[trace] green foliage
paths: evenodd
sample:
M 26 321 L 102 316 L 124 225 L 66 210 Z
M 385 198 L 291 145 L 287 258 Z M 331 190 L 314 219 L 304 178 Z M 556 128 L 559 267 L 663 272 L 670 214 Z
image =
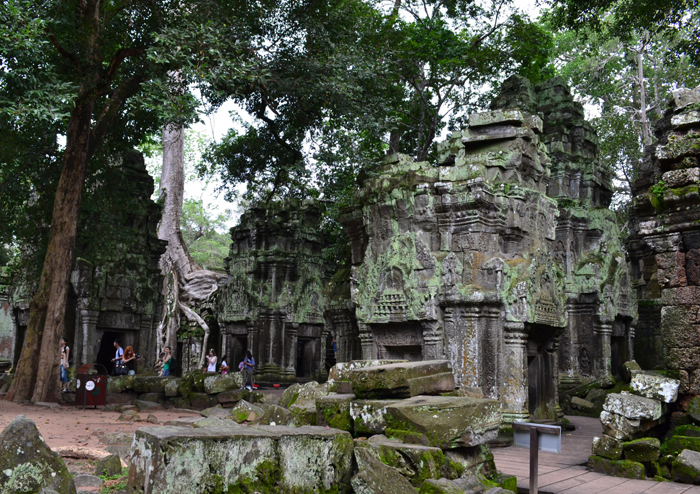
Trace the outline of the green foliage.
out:
M 215 216 L 205 207 L 202 199 L 187 199 L 184 201 L 181 222 L 181 230 L 183 238 L 190 254 L 197 263 L 204 269 L 217 270 L 223 270 L 224 259 L 228 254 L 230 240 L 226 227 L 229 216 L 225 214 L 219 214 Z

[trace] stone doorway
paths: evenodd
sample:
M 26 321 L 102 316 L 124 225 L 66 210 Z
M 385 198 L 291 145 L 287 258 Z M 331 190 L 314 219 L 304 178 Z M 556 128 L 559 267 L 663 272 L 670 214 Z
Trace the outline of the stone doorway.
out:
M 534 325 L 528 329 L 527 353 L 528 373 L 528 411 L 532 419 L 557 420 L 557 384 L 558 378 L 555 341 L 558 329 L 548 326 Z
M 419 361 L 423 360 L 423 329 L 420 323 L 416 322 L 403 322 L 401 323 L 372 324 L 371 327 L 377 349 L 377 357 L 380 359 L 403 359 L 411 361 Z
M 115 357 L 116 351 L 113 344 L 115 340 L 119 340 L 122 349 L 126 349 L 125 338 L 125 332 L 105 331 L 102 335 L 99 348 L 94 363 L 102 365 L 106 368 L 109 374 L 111 375 L 115 364 L 110 360 Z
M 296 377 L 301 378 L 309 378 L 313 377 L 315 372 L 317 339 L 311 338 L 298 338 L 297 345 Z

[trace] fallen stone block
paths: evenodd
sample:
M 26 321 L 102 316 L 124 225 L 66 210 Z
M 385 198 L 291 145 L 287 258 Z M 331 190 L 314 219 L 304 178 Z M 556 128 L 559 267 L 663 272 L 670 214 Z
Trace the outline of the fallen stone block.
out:
M 612 460 L 596 456 L 589 456 L 588 467 L 592 471 L 612 476 L 634 479 L 646 479 L 644 466 L 640 463 L 628 460 Z
M 665 440 L 661 446 L 661 456 L 666 456 L 670 455 L 675 456 L 679 454 L 684 450 L 700 451 L 700 438 L 696 437 L 691 437 L 674 435 Z
M 154 402 L 159 403 L 164 402 L 166 397 L 164 393 L 144 393 L 140 395 L 139 394 L 138 400 L 150 402 Z
M 216 405 L 217 401 L 215 396 L 211 396 L 205 393 L 191 393 L 189 396 L 189 401 L 192 408 L 199 409 L 205 409 Z
M 331 395 L 320 397 L 316 399 L 317 425 L 322 426 L 328 426 L 345 431 L 352 432 L 353 428 L 353 422 L 350 415 L 350 403 L 356 397 L 352 394 L 331 394 Z
M 484 444 L 497 437 L 502 418 L 499 402 L 492 400 L 461 397 L 417 396 L 387 406 L 386 422 L 388 428 L 413 431 L 426 435 L 430 441 L 430 445 L 446 449 Z
M 353 370 L 373 366 L 409 362 L 406 360 L 391 360 L 385 359 L 383 360 L 355 360 L 348 362 L 339 362 L 330 369 L 328 379 L 330 381 L 349 381 L 350 377 L 350 374 Z
M 279 425 L 289 425 L 294 418 L 290 411 L 277 405 L 262 405 L 263 414 L 252 421 L 251 424 L 260 425 L 270 425 L 274 426 Z
M 365 367 L 353 370 L 350 374 L 353 392 L 358 398 L 366 399 L 389 398 L 405 398 L 420 395 L 428 395 L 454 391 L 454 379 L 450 362 L 445 360 L 435 360 L 389 364 Z
M 67 468 L 60 455 L 49 448 L 40 434 L 34 422 L 24 415 L 17 415 L 0 434 L 0 492 L 7 493 L 27 493 L 38 492 L 45 488 L 52 489 L 58 492 L 70 494 L 75 494 L 76 490 L 74 483 Z
M 156 402 L 143 400 L 135 400 L 134 404 L 137 410 L 139 411 L 143 411 L 160 407 L 160 404 Z
M 207 375 L 203 381 L 204 391 L 209 394 L 215 394 L 229 391 L 238 390 L 243 386 L 243 379 L 241 373 L 230 373 L 232 374 L 218 375 Z
M 385 416 L 386 414 L 386 406 L 398 401 L 396 400 L 355 400 L 350 402 L 350 416 L 353 421 L 353 430 L 356 435 L 367 434 L 381 434 L 385 432 L 386 426 Z
M 636 372 L 643 371 L 639 365 L 636 361 L 632 360 L 633 361 L 628 361 L 623 364 L 620 368 L 620 372 L 621 376 L 626 383 L 630 383 L 634 373 Z
M 249 422 L 254 420 L 257 418 L 262 416 L 264 412 L 262 408 L 256 405 L 249 403 L 243 399 L 232 409 L 229 416 L 234 421 L 238 423 Z
M 690 437 L 700 437 L 700 426 L 690 425 L 683 425 L 677 427 L 673 430 L 672 435 L 676 435 Z
M 365 448 L 355 448 L 355 457 L 358 467 L 359 473 L 351 478 L 351 484 L 353 489 L 356 494 L 416 494 L 415 490 L 408 480 L 404 477 L 394 468 L 384 464 L 375 458 L 372 453 Z
M 477 476 L 481 475 L 487 478 L 491 478 L 498 473 L 495 463 L 494 457 L 489 446 L 485 444 L 473 447 L 464 447 L 445 450 L 444 453 L 449 462 L 452 464 L 452 468 L 457 464 L 462 471 L 461 476 L 465 477 Z
M 664 403 L 672 403 L 676 401 L 680 384 L 679 380 L 657 375 L 640 372 L 635 372 L 632 378 L 630 385 L 631 389 L 635 394 L 660 401 Z
M 315 405 L 299 406 L 293 405 L 289 410 L 292 416 L 290 424 L 297 427 L 304 426 L 314 426 L 318 425 L 317 421 L 318 417 Z
M 234 390 L 225 392 L 217 394 L 217 402 L 223 405 L 230 404 L 234 404 L 246 398 L 247 391 L 238 389 Z
M 165 382 L 170 379 L 169 377 L 151 376 L 134 376 L 134 380 L 133 389 L 138 393 L 165 393 Z
M 134 410 L 127 410 L 123 412 L 122 412 L 118 418 L 117 417 L 117 421 L 124 422 L 136 421 L 140 421 L 141 419 L 140 415 Z
M 180 383 L 180 378 L 172 378 L 168 377 L 164 382 L 164 392 L 166 397 L 174 397 L 178 396 L 178 390 Z
M 655 438 L 643 438 L 623 443 L 622 442 L 622 447 L 624 459 L 643 463 L 655 461 L 659 460 L 660 448 L 660 441 Z
M 202 420 L 202 417 L 181 417 L 181 418 L 169 420 L 170 421 L 165 422 L 165 426 L 189 427 L 193 427 L 195 423 L 196 423 Z
M 113 393 L 121 393 L 128 390 L 133 390 L 136 378 L 136 376 L 119 376 L 115 377 L 108 377 L 107 392 L 108 394 Z
M 700 424 L 700 396 L 695 396 L 690 402 L 687 409 L 687 414 L 694 423 Z
M 657 400 L 629 394 L 620 394 L 612 393 L 607 395 L 606 400 L 603 406 L 604 410 L 610 413 L 621 415 L 629 419 L 639 419 L 656 420 L 660 418 L 663 412 L 661 403 Z
M 459 484 L 452 480 L 444 478 L 438 479 L 427 479 L 422 485 L 419 491 L 419 494 L 463 494 L 465 492 Z
M 571 405 L 574 409 L 579 411 L 583 413 L 590 413 L 594 412 L 595 408 L 595 404 L 592 402 L 575 396 L 571 398 Z
M 374 435 L 367 441 L 357 441 L 355 447 L 367 447 L 378 460 L 389 466 L 394 467 L 416 487 L 420 486 L 425 479 L 437 479 L 445 476 L 447 466 L 443 452 L 440 448 L 429 447 L 412 444 L 406 444 L 399 440 L 388 438 L 382 435 Z M 451 476 L 458 477 L 460 472 L 453 471 Z
M 600 420 L 605 434 L 619 440 L 626 441 L 638 438 L 642 432 L 642 424 L 640 419 L 628 419 L 624 416 L 604 411 L 600 414 Z
M 205 409 L 200 412 L 202 416 L 207 417 L 212 417 L 212 416 L 220 418 L 228 418 L 231 414 L 230 410 L 224 409 L 221 405 L 217 404 L 216 406 Z
M 136 430 L 128 482 L 129 492 L 138 493 L 178 494 L 193 492 L 276 492 L 280 493 L 337 491 L 347 493 L 352 466 L 352 438 L 347 432 L 323 428 L 295 428 L 266 426 L 247 427 L 231 423 L 231 425 L 196 429 L 172 427 L 153 427 Z
M 315 400 L 320 397 L 329 395 L 328 384 L 320 384 L 314 381 L 302 384 L 294 384 L 290 386 L 285 390 L 279 403 L 279 406 L 290 409 L 294 406 L 301 408 L 306 408 L 313 407 L 315 410 Z
M 622 459 L 622 441 L 606 435 L 601 436 L 603 437 L 594 437 L 592 445 L 592 451 L 593 455 L 615 460 Z
M 691 484 L 700 484 L 700 452 L 689 450 L 684 450 L 672 461 L 672 471 L 673 481 L 680 482 Z
M 121 462 L 120 456 L 113 454 L 99 461 L 96 466 L 94 476 L 115 476 L 121 474 L 122 467 Z
M 72 478 L 76 487 L 100 487 L 105 483 L 100 477 L 93 475 L 78 475 Z

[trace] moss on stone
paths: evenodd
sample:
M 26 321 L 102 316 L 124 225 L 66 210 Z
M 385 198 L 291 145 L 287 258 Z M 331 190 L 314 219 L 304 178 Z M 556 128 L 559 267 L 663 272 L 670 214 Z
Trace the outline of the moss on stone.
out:
M 687 449 L 700 452 L 700 437 L 691 437 L 678 435 L 674 435 L 664 441 L 664 442 L 661 446 L 660 453 L 662 457 L 667 456 L 676 456 L 681 453 L 685 449 Z

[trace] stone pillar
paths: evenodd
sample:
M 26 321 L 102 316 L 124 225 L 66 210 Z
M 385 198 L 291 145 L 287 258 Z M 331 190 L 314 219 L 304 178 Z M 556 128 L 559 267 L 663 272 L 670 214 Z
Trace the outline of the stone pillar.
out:
M 611 346 L 612 324 L 608 323 L 602 323 L 601 321 L 596 329 L 596 333 L 599 339 L 599 347 L 600 355 L 598 359 L 596 359 L 599 363 L 598 367 L 602 373 L 599 377 L 608 376 L 611 372 Z
M 634 346 L 635 328 L 631 325 L 628 330 L 628 344 L 627 342 L 628 350 L 628 360 L 631 361 L 635 359 L 634 354 Z
M 463 363 L 462 374 L 462 385 L 472 387 L 480 387 L 480 347 L 478 326 L 479 318 L 478 310 L 472 307 L 462 313 L 462 325 L 457 324 L 460 321 L 455 321 L 455 329 L 462 333 L 461 354 L 461 359 Z
M 359 334 L 359 338 L 361 343 L 362 353 L 362 359 L 367 360 L 372 360 L 376 359 L 376 348 L 371 331 L 368 324 L 358 321 Z
M 94 346 L 96 331 L 96 327 L 99 314 L 99 311 L 94 310 L 80 309 L 80 332 L 75 335 L 74 345 L 76 348 L 76 365 L 95 362 L 96 354 L 96 350 Z
M 298 325 L 287 323 L 285 325 L 286 351 L 283 357 L 286 356 L 286 366 L 283 367 L 288 377 L 295 378 L 296 376 L 296 372 L 298 344 Z
M 423 334 L 423 360 L 438 360 L 444 358 L 443 337 L 443 329 L 438 321 L 429 321 L 421 323 Z
M 524 322 L 512 322 L 506 321 L 504 325 L 505 367 L 504 372 L 505 379 L 502 390 L 501 401 L 505 403 L 505 409 L 502 420 L 507 424 L 516 421 L 525 421 L 529 420 L 528 401 L 527 349 L 527 337 Z

